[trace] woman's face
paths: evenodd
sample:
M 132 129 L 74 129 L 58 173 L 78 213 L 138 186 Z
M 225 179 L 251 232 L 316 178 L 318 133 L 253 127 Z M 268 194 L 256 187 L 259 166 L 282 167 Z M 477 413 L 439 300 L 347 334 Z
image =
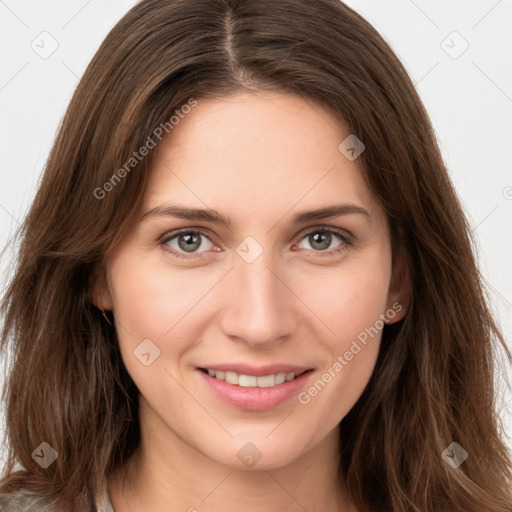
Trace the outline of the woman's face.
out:
M 274 468 L 284 466 L 337 434 L 336 428 L 361 395 L 372 374 L 378 354 L 384 315 L 393 323 L 404 316 L 398 280 L 392 274 L 390 238 L 385 214 L 371 196 L 358 167 L 357 151 L 350 151 L 352 138 L 339 148 L 348 135 L 333 116 L 317 105 L 296 96 L 270 93 L 244 93 L 222 99 L 201 100 L 159 144 L 139 224 L 108 261 L 108 283 L 96 301 L 103 309 L 113 309 L 123 362 L 140 391 L 140 420 L 150 439 L 176 442 L 196 454 L 236 468 Z M 329 208 L 340 209 L 336 215 L 320 215 Z

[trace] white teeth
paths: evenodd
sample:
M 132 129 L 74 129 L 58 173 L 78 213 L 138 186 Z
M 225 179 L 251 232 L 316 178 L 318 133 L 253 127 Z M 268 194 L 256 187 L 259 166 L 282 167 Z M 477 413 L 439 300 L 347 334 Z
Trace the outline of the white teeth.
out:
M 225 374 L 225 378 L 224 380 L 230 384 L 238 385 L 239 383 L 239 376 L 237 373 L 230 371 L 226 371 Z
M 275 385 L 276 383 L 276 376 L 274 375 L 269 375 L 265 376 L 261 376 L 257 377 L 257 383 L 258 387 L 262 388 L 267 387 L 271 387 Z
M 278 373 L 276 376 L 276 384 L 280 384 L 285 382 L 286 378 L 286 373 Z
M 258 384 L 258 380 L 259 378 L 255 376 L 243 375 L 239 375 L 238 380 L 238 385 L 244 387 L 256 387 Z
M 296 376 L 295 372 L 284 373 L 280 373 L 262 376 L 257 376 L 241 374 L 231 371 L 218 371 L 207 369 L 208 373 L 210 377 L 214 377 L 219 380 L 223 380 L 231 384 L 238 385 L 242 387 L 253 387 L 266 388 L 281 384 L 285 382 L 293 380 Z

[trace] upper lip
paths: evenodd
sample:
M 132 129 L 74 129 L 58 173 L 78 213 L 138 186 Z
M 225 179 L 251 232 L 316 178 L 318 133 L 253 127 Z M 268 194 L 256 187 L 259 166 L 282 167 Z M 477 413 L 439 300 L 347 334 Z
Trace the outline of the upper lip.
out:
M 232 371 L 243 375 L 262 376 L 280 373 L 289 373 L 293 372 L 297 374 L 302 373 L 313 368 L 310 367 L 287 364 L 281 364 L 279 363 L 262 366 L 255 366 L 243 363 L 226 363 L 224 364 L 216 364 L 201 366 L 200 369 L 219 371 Z

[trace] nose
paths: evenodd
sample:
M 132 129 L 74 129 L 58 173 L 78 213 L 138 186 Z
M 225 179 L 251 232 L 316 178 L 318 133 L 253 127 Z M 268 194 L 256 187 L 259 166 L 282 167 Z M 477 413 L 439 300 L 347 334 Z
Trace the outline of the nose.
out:
M 241 258 L 236 259 L 233 270 L 227 278 L 225 292 L 227 296 L 225 300 L 220 324 L 224 334 L 231 339 L 246 343 L 254 348 L 264 348 L 272 346 L 292 336 L 295 330 L 298 316 L 297 306 L 300 302 L 288 285 L 283 271 L 271 261 L 270 252 L 264 251 L 262 255 L 252 263 L 248 263 Z

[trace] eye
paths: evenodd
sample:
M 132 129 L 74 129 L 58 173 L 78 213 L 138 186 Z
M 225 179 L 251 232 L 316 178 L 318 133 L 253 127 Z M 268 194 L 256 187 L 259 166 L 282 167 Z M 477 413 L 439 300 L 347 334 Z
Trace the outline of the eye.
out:
M 192 255 L 210 250 L 214 245 L 202 231 L 196 230 L 183 230 L 172 234 L 172 233 L 164 236 L 160 243 L 178 257 L 182 257 L 186 258 L 188 254 Z M 207 240 L 206 245 L 202 240 Z M 198 251 L 201 247 L 205 250 Z
M 215 246 L 208 237 L 206 233 L 199 229 L 183 229 L 183 230 L 166 234 L 161 238 L 160 243 L 164 248 L 178 258 L 191 258 L 196 254 L 211 251 Z M 317 253 L 318 256 L 331 256 L 349 248 L 352 244 L 349 235 L 340 231 L 325 227 L 320 227 L 309 231 L 303 235 L 301 241 L 297 246 L 302 249 L 309 249 L 300 245 L 305 241 L 311 245 L 310 251 Z M 333 249 L 332 245 L 337 238 L 339 242 Z
M 308 232 L 303 236 L 302 240 L 306 240 L 310 245 L 314 252 L 328 253 L 325 255 L 332 255 L 333 253 L 337 253 L 347 248 L 352 245 L 348 235 L 336 230 L 325 228 L 317 228 Z M 332 244 L 336 238 L 341 241 L 333 249 Z M 301 247 L 299 243 L 298 247 L 308 249 L 307 247 Z M 330 248 L 334 250 L 325 251 Z

